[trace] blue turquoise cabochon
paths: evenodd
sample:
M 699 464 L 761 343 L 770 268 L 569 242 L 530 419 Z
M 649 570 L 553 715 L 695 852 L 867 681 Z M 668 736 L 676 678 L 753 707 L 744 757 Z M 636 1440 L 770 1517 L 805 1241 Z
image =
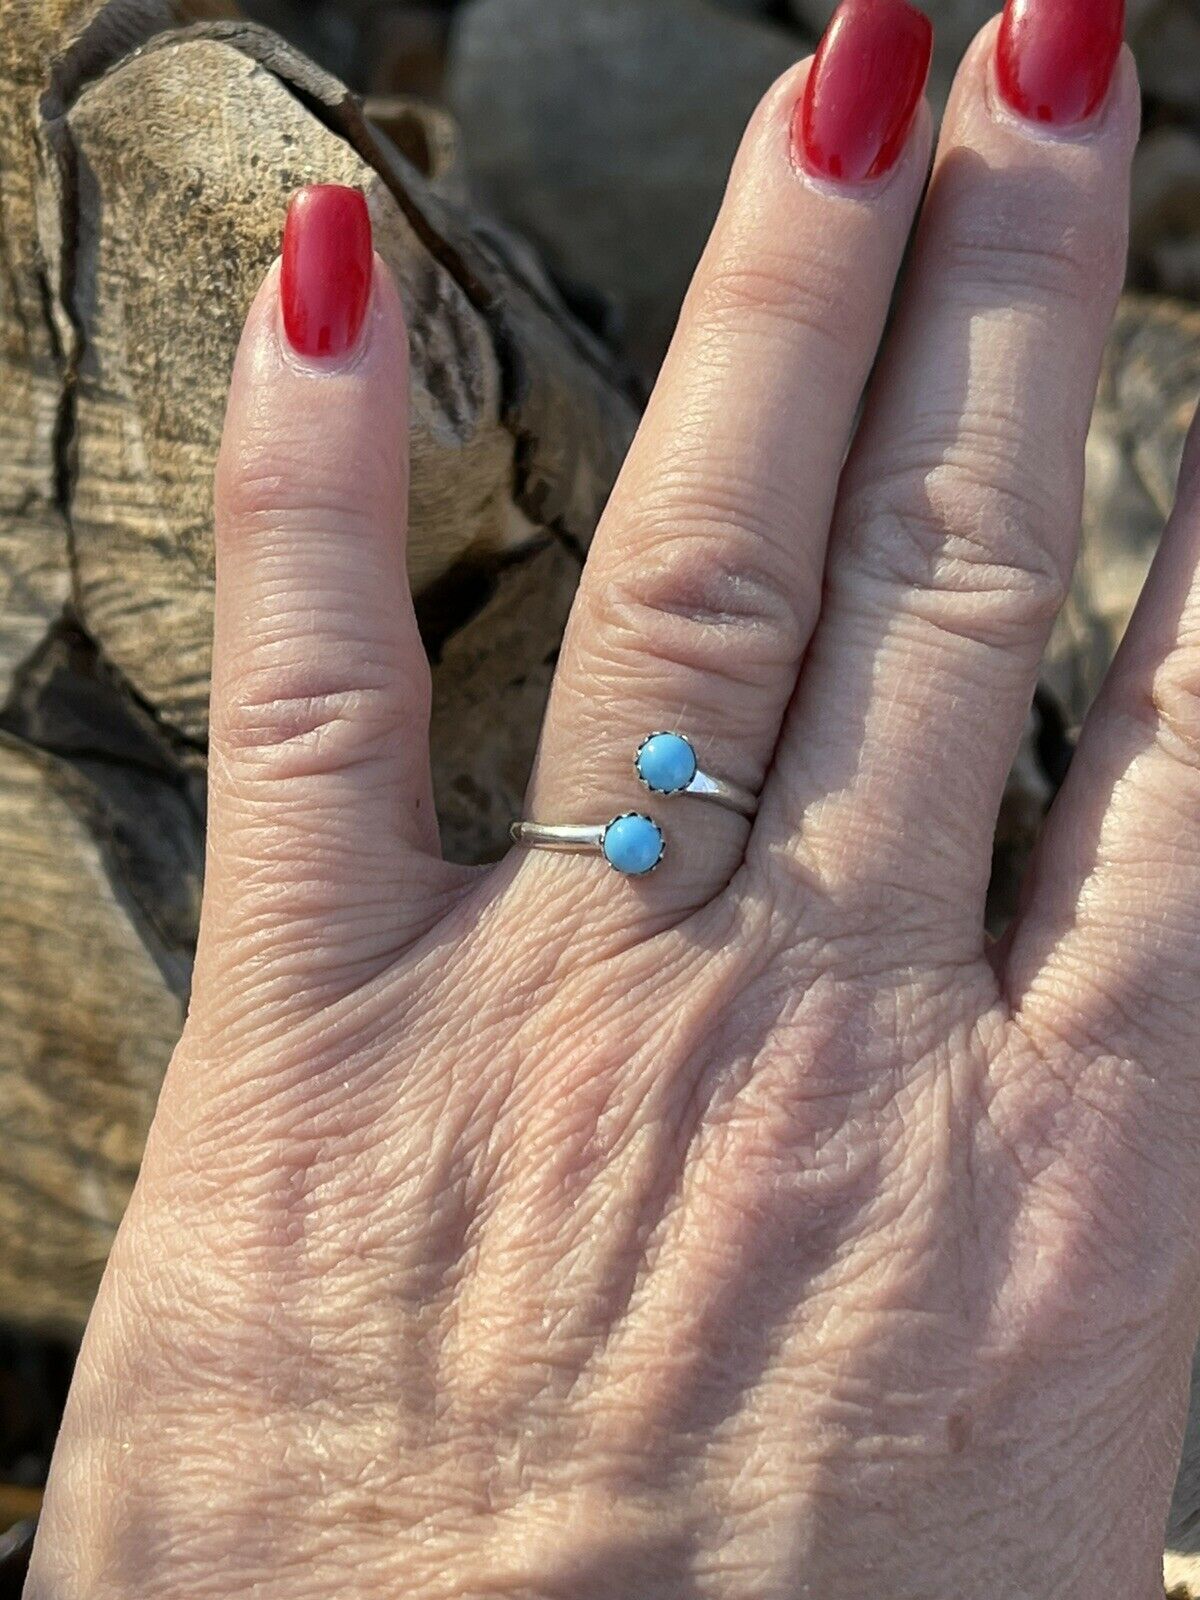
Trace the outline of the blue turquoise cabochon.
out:
M 685 790 L 697 774 L 697 760 L 693 747 L 687 739 L 676 733 L 655 733 L 646 739 L 639 749 L 636 758 L 636 766 L 639 776 L 649 789 L 657 793 L 672 794 Z
M 614 869 L 625 875 L 638 876 L 652 871 L 663 857 L 664 839 L 661 829 L 652 819 L 637 813 L 630 813 L 616 818 L 608 824 L 603 834 L 602 851 L 605 858 Z

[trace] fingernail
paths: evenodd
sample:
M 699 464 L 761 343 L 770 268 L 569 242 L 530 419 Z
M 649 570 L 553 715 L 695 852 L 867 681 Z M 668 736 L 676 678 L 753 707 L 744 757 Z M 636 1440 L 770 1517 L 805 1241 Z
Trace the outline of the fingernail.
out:
M 997 42 L 996 63 L 998 88 L 1012 109 L 1028 120 L 1062 126 L 1080 123 L 1093 116 L 1105 101 L 1113 77 L 1124 34 L 1124 0 L 1007 0 Z
M 283 234 L 280 291 L 284 330 L 293 349 L 305 357 L 331 358 L 344 355 L 358 339 L 369 298 L 373 264 L 371 225 L 363 193 L 356 188 L 338 185 L 316 185 L 298 190 L 290 203 Z
M 934 32 L 927 16 L 903 0 L 844 0 L 834 14 L 820 44 L 793 120 L 793 145 L 797 158 L 814 174 L 850 185 L 882 177 L 896 164 L 905 144 L 926 85 Z

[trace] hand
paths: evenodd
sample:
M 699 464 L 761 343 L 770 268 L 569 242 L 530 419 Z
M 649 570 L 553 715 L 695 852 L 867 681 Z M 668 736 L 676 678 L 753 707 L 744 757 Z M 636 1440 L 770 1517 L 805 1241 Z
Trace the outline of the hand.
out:
M 429 683 L 404 572 L 405 328 L 354 192 L 305 192 L 249 318 L 237 364 L 217 484 L 218 603 L 212 712 L 210 859 L 193 1006 L 79 1364 L 28 1592 L 34 1600 L 340 1596 L 950 1600 L 964 1595 L 1161 1597 L 1161 1542 L 1197 1325 L 1200 1074 L 1200 458 L 1053 815 L 1014 931 L 990 950 L 982 932 L 993 823 L 1046 636 L 1071 573 L 1088 417 L 1124 258 L 1127 176 L 1139 109 L 1115 0 L 1014 0 L 961 66 L 894 324 L 883 327 L 928 164 L 927 27 L 897 0 L 849 0 L 817 56 L 776 85 L 754 118 L 652 404 L 594 544 L 563 651 L 526 812 L 538 821 L 598 822 L 630 808 L 654 812 L 669 839 L 662 870 L 631 881 L 591 856 L 519 851 L 486 873 L 449 867 L 439 857 L 425 734 Z M 695 739 L 704 768 L 762 794 L 754 824 L 697 799 L 646 797 L 629 765 L 644 734 L 675 725 Z

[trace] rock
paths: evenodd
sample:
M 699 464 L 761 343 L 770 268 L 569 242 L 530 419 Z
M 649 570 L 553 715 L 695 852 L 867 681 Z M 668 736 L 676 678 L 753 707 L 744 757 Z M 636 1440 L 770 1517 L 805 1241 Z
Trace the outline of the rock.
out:
M 921 0 L 920 7 L 934 24 L 937 48 L 958 62 L 980 29 L 996 14 L 999 8 L 992 0 Z M 792 14 L 816 36 L 822 32 L 837 5 L 837 0 L 786 0 Z M 1134 38 L 1152 15 L 1156 19 L 1164 4 L 1163 0 L 1127 0 L 1127 33 Z M 1178 0 L 1165 0 L 1170 5 Z M 1186 8 L 1187 0 L 1180 0 Z
M 758 16 L 756 6 L 721 7 L 705 0 L 474 0 L 459 12 L 452 38 L 446 91 L 463 130 L 468 177 L 485 204 L 534 241 L 563 282 L 604 298 L 615 308 L 615 332 L 643 379 L 654 377 L 688 280 L 706 238 L 744 122 L 766 86 L 809 46 Z M 928 93 L 939 115 L 964 51 L 995 10 L 994 0 L 930 0 L 936 43 Z M 790 0 L 803 34 L 816 38 L 834 10 L 834 0 Z M 1192 268 L 1192 250 L 1162 250 L 1160 286 L 1185 288 Z M 1151 53 L 1155 52 L 1160 4 L 1149 25 L 1150 0 L 1130 9 Z
M 777 9 L 777 0 L 711 0 L 711 2 L 721 8 L 737 14 L 766 18 L 772 17 Z
M 1200 91 L 1200 16 L 1192 0 L 1159 0 L 1140 25 L 1129 30 L 1137 57 L 1144 98 L 1178 110 L 1187 118 L 1194 118 Z
M 483 202 L 538 245 L 554 272 L 611 300 L 627 353 L 645 377 L 655 373 L 676 319 L 680 302 L 714 218 L 734 152 L 750 113 L 764 91 L 801 53 L 796 40 L 781 30 L 726 13 L 701 0 L 476 0 L 461 12 L 452 36 L 448 94 L 462 128 L 469 177 Z
M 438 100 L 443 92 L 449 17 L 444 7 L 414 3 L 372 7 L 363 21 L 355 77 L 370 94 L 402 94 Z
M 1126 0 L 1126 32 L 1128 37 L 1136 41 L 1142 38 L 1146 30 L 1156 25 L 1158 15 L 1166 5 L 1174 4 L 1176 0 Z
M 1146 132 L 1134 157 L 1132 184 L 1131 247 L 1131 275 L 1139 286 L 1174 295 L 1200 300 L 1200 137 L 1189 128 L 1167 125 Z

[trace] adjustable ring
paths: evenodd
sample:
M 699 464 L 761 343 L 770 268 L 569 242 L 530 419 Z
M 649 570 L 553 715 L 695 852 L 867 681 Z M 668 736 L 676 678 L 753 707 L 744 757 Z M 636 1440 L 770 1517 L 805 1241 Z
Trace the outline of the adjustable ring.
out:
M 690 741 L 679 733 L 657 732 L 649 735 L 639 747 L 634 760 L 635 769 L 642 784 L 653 793 L 665 795 L 688 794 L 705 799 L 752 820 L 758 811 L 758 797 L 750 791 L 731 782 L 712 777 L 700 771 L 695 751 Z
M 511 825 L 510 836 L 517 846 L 563 852 L 600 854 L 612 869 L 626 876 L 641 877 L 653 872 L 664 858 L 665 842 L 662 830 L 652 818 L 640 813 L 632 812 L 619 815 L 602 825 L 544 824 L 519 820 Z

